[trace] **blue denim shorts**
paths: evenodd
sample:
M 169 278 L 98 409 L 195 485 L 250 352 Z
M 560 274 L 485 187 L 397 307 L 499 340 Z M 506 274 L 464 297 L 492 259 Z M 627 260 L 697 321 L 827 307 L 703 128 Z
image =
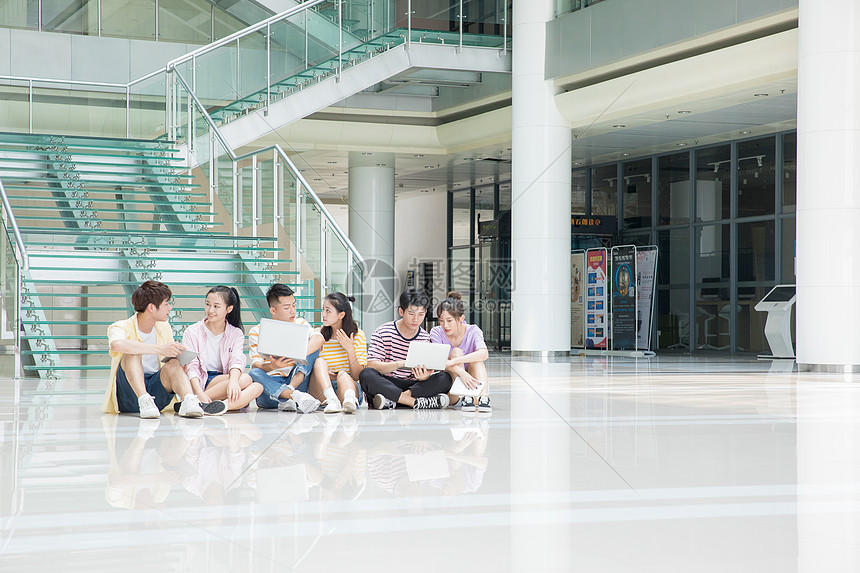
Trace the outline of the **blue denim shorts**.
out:
M 117 370 L 116 383 L 116 389 L 118 408 L 121 413 L 139 413 L 139 405 L 138 398 L 129 383 L 126 374 L 120 365 Z M 168 391 L 161 382 L 160 378 L 161 370 L 144 375 L 145 386 L 147 393 L 153 396 L 156 406 L 160 410 L 166 407 L 174 399 L 174 394 Z
M 215 376 L 220 376 L 222 373 L 215 371 L 207 371 L 207 379 L 203 386 L 204 391 Z

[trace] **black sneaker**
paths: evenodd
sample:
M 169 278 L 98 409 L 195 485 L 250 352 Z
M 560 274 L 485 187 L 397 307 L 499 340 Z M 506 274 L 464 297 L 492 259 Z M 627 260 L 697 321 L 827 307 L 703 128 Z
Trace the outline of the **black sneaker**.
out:
M 200 405 L 205 415 L 219 416 L 225 413 L 228 409 L 227 403 L 219 399 L 208 403 L 201 402 Z M 176 402 L 174 405 L 174 410 L 177 414 L 181 407 L 181 402 Z
M 479 397 L 477 407 L 477 411 L 480 413 L 491 413 L 492 409 L 489 396 L 484 395 Z
M 220 400 L 215 400 L 208 403 L 200 403 L 205 415 L 218 416 L 224 414 L 228 409 L 227 402 Z
M 422 409 L 442 409 L 447 407 L 449 403 L 448 395 L 441 393 L 434 396 L 416 398 L 413 408 L 417 410 Z

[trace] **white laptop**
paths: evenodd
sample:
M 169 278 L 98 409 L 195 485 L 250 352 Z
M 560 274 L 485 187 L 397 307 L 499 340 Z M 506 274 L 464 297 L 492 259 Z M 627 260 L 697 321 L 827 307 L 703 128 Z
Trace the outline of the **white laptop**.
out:
M 445 369 L 450 351 L 450 346 L 443 344 L 416 341 L 410 343 L 405 366 L 407 368 L 413 368 L 421 366 L 430 369 L 440 371 Z
M 468 388 L 458 375 L 455 379 L 449 393 L 456 396 L 462 396 L 477 397 L 484 393 L 486 382 L 478 380 L 479 384 L 477 388 Z
M 307 348 L 312 329 L 310 325 L 264 318 L 261 319 L 257 349 L 261 356 L 267 358 L 271 356 L 290 358 L 298 364 L 307 364 Z

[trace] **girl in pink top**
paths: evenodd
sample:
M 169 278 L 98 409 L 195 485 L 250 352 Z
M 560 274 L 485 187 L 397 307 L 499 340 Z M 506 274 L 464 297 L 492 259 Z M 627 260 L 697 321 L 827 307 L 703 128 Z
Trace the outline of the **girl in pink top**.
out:
M 433 328 L 430 333 L 431 342 L 446 344 L 451 348 L 446 369 L 454 379 L 459 378 L 467 388 L 477 388 L 482 382 L 484 386 L 481 394 L 477 399 L 467 396 L 462 397 L 462 410 L 467 411 L 492 412 L 488 394 L 487 371 L 484 362 L 489 355 L 481 329 L 476 325 L 470 325 L 465 322 L 465 305 L 459 292 L 453 291 L 437 307 L 436 314 L 440 325 Z M 457 396 L 452 393 L 451 404 L 457 403 Z
M 246 361 L 244 350 L 245 337 L 241 323 L 239 294 L 235 288 L 218 285 L 209 290 L 206 297 L 205 306 L 206 318 L 188 327 L 183 336 L 183 346 L 199 354 L 185 368 L 193 389 L 204 407 L 204 412 L 221 413 L 226 410 L 237 410 L 246 407 L 262 393 L 263 387 L 244 372 Z M 227 406 L 219 412 L 207 407 L 205 403 L 224 400 Z

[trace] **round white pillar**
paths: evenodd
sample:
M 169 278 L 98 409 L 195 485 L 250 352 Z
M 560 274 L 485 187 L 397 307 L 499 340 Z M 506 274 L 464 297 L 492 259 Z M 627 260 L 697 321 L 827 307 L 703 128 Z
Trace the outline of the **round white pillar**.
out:
M 512 261 L 515 281 L 512 292 L 512 351 L 516 354 L 570 353 L 571 155 L 571 130 L 569 124 L 558 112 L 554 99 L 557 92 L 551 81 L 544 80 L 546 23 L 553 17 L 553 0 L 514 0 L 513 33 L 516 43 L 513 54 L 512 97 L 513 128 L 512 141 Z
M 860 80 L 860 11 L 855 0 L 800 0 L 799 5 L 797 249 L 797 362 L 803 370 L 848 371 L 860 369 L 860 254 L 860 183 L 855 172 L 856 159 L 860 153 Z
M 394 228 L 394 214 L 395 168 L 394 155 L 390 153 L 369 153 L 351 152 L 349 156 L 349 188 L 348 201 L 349 205 L 348 230 L 349 237 L 366 262 L 363 290 L 364 295 L 362 308 L 361 327 L 368 336 L 380 325 L 395 317 Z

